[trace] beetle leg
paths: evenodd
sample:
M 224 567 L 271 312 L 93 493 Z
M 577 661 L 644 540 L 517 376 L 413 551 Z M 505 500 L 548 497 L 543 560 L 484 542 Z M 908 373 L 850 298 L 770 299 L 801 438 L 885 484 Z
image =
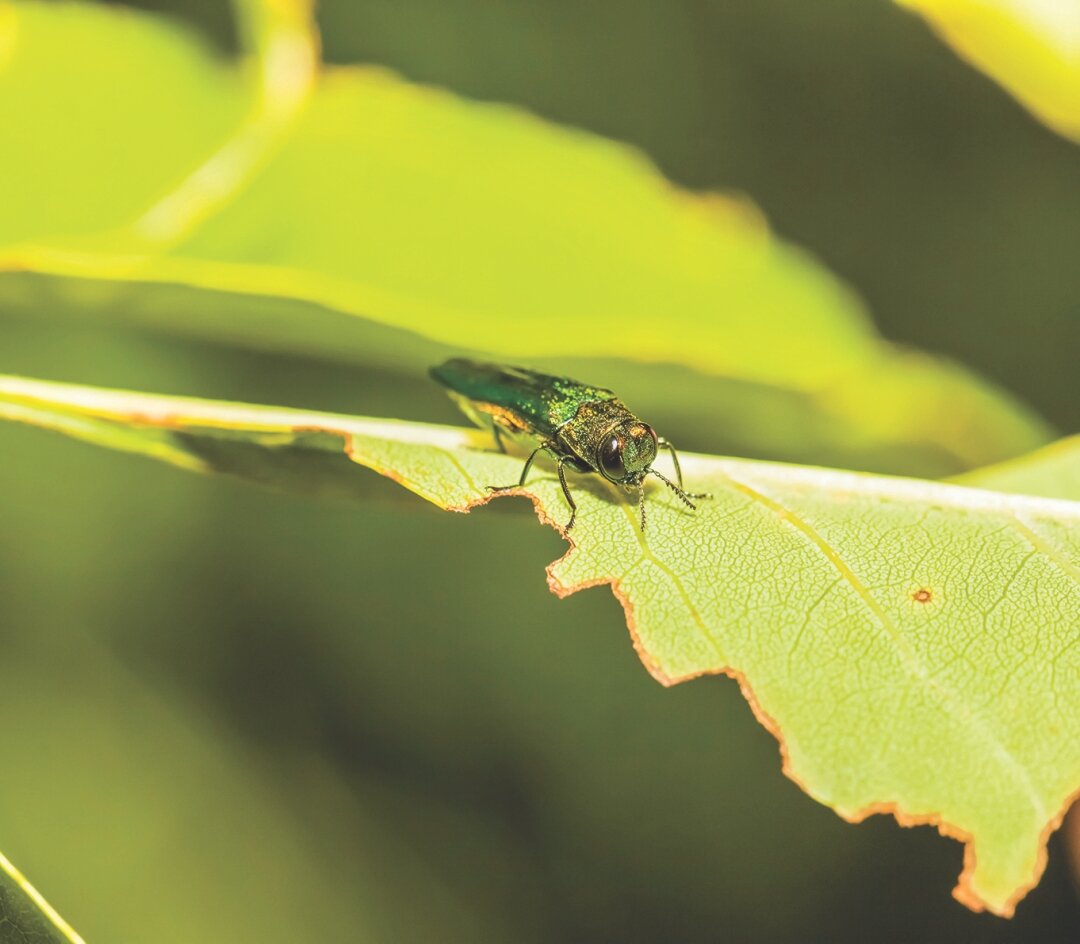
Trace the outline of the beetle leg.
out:
M 535 448 L 530 454 L 526 461 L 521 473 L 518 483 L 513 485 L 501 486 L 488 485 L 487 488 L 492 491 L 506 491 L 523 487 L 525 484 L 532 465 L 537 455 L 542 451 L 547 451 L 557 458 L 563 461 L 554 450 L 553 443 L 545 442 Z
M 545 442 L 534 449 L 525 462 L 519 481 L 516 485 L 502 486 L 486 486 L 490 491 L 497 492 L 512 490 L 523 487 L 526 482 L 528 474 L 537 455 L 543 451 L 550 453 L 557 461 L 557 471 L 563 493 L 571 509 L 571 517 L 569 522 L 566 526 L 566 530 L 570 530 L 573 526 L 576 518 L 577 507 L 567 484 L 564 466 L 568 463 L 574 468 L 580 470 L 579 461 L 572 456 L 557 453 L 555 444 L 551 442 Z
M 683 479 L 680 464 L 677 453 L 672 443 L 661 437 L 658 441 L 658 446 L 668 450 L 671 456 L 675 470 L 678 487 L 683 497 L 695 498 L 699 499 L 712 497 L 709 493 L 689 493 L 683 492 Z M 663 476 L 659 476 L 666 482 Z
M 676 479 L 680 488 L 684 487 L 680 463 L 675 449 L 672 443 L 663 438 L 658 438 L 658 447 L 668 450 L 672 458 L 676 474 Z
M 571 515 L 570 520 L 566 526 L 565 530 L 569 531 L 573 527 L 576 517 L 577 506 L 569 490 L 565 476 L 564 464 L 572 461 L 572 457 L 566 456 L 560 456 L 558 462 L 558 473 L 563 492 L 566 499 L 571 508 Z
M 500 452 L 505 454 L 507 450 L 503 441 L 501 429 L 498 423 L 493 420 L 492 425 L 492 431 L 496 446 Z
M 488 490 L 496 492 L 512 490 L 523 487 L 526 481 L 528 474 L 536 456 L 539 452 L 548 447 L 545 443 L 533 450 L 527 459 L 521 473 L 518 483 L 511 485 L 501 486 L 487 485 Z

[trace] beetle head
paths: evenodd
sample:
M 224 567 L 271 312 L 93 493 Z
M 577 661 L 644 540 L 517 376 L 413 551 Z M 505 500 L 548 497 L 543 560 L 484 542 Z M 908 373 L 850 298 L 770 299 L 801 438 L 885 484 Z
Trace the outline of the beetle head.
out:
M 649 472 L 657 454 L 658 445 L 656 435 L 651 427 L 636 420 L 627 420 L 608 431 L 602 439 L 597 449 L 596 466 L 604 477 L 613 482 L 628 486 L 638 486 Z

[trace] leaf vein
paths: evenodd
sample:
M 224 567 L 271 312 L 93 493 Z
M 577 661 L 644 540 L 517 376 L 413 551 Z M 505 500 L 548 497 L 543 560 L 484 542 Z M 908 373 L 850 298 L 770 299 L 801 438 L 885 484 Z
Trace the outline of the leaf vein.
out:
M 1060 568 L 1064 573 L 1076 582 L 1080 583 L 1080 568 L 1067 559 L 1060 550 L 1041 536 L 1028 525 L 1017 513 L 1013 513 L 1011 517 L 1017 529 L 1029 544 Z
M 695 605 L 677 573 L 661 561 L 650 549 L 644 534 L 639 530 L 636 516 L 625 502 L 619 500 L 619 504 L 628 520 L 632 532 L 635 536 L 641 549 L 643 559 L 651 561 L 671 582 L 691 617 L 705 639 L 715 650 L 719 659 L 726 663 L 727 659 L 720 644 Z
M 923 685 L 937 693 L 951 714 L 989 745 L 1002 766 L 1011 773 L 1013 779 L 1026 795 L 1040 821 L 1047 819 L 1045 806 L 1036 791 L 1027 770 L 986 723 L 973 712 L 951 689 L 932 678 L 916 652 L 869 590 L 829 543 L 812 526 L 782 504 L 724 472 L 725 479 L 736 489 L 754 501 L 760 502 L 801 533 L 820 550 L 866 605 L 895 643 L 903 657 L 902 662 L 909 673 Z

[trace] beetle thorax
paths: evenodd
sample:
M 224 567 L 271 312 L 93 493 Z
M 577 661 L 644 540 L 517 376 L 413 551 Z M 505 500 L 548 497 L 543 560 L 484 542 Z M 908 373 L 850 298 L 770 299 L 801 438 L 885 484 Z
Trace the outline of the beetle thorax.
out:
M 558 430 L 558 436 L 567 449 L 591 468 L 596 468 L 595 459 L 597 446 L 610 431 L 623 423 L 637 420 L 629 410 L 617 400 L 610 401 L 594 401 L 583 403 L 578 409 L 572 419 L 562 425 Z
M 622 484 L 637 485 L 648 471 L 656 457 L 657 441 L 652 429 L 637 418 L 619 400 L 583 403 L 572 419 L 559 428 L 558 434 L 564 446 L 589 467 L 599 472 L 610 480 Z M 605 464 L 603 457 L 606 448 L 609 461 Z M 618 462 L 614 461 L 617 452 Z

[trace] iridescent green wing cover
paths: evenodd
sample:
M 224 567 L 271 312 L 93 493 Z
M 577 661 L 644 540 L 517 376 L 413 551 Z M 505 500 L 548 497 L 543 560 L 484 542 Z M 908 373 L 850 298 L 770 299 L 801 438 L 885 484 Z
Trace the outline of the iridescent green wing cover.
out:
M 518 367 L 460 359 L 453 359 L 431 369 L 432 376 L 451 391 L 467 401 L 480 412 L 503 420 L 504 427 L 509 422 L 513 427 L 544 439 L 554 438 L 557 429 L 574 417 L 582 403 L 616 400 L 612 391 L 587 385 L 567 378 L 549 375 Z

